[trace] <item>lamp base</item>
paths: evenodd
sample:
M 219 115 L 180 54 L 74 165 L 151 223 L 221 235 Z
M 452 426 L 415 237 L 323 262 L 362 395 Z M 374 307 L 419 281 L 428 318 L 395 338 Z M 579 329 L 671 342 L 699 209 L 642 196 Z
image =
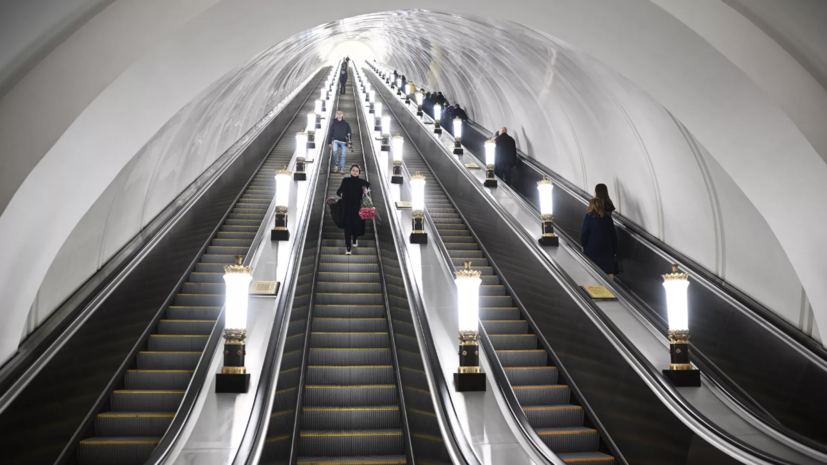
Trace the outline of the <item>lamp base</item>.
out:
M 435 127 L 434 132 L 435 134 L 440 135 L 442 134 L 442 129 L 438 127 Z
M 216 381 L 215 385 L 216 393 L 247 393 L 250 380 L 250 373 L 240 374 L 234 374 L 216 373 Z
M 289 231 L 287 230 L 278 230 L 274 229 L 272 230 L 271 231 L 271 241 L 288 241 L 290 236 L 289 235 Z
M 403 184 L 403 179 L 401 175 L 392 175 L 391 183 L 394 184 Z
M 555 236 L 553 237 L 541 237 L 538 241 L 540 245 L 545 246 L 559 246 L 559 237 Z
M 691 370 L 674 370 L 664 369 L 662 371 L 664 376 L 676 387 L 701 387 L 700 370 L 695 369 Z
M 427 244 L 428 242 L 428 234 L 426 233 L 411 233 L 410 236 L 410 243 L 413 244 Z
M 306 173 L 304 172 L 298 172 L 294 173 L 294 180 L 299 181 L 303 181 L 307 179 Z
M 496 179 L 486 179 L 484 183 L 484 186 L 487 187 L 497 187 L 498 183 Z
M 460 148 L 454 148 L 453 150 L 453 154 L 458 155 L 463 155 L 464 153 L 464 149 Z
M 456 392 L 482 392 L 486 391 L 486 377 L 484 373 L 454 373 L 454 384 Z

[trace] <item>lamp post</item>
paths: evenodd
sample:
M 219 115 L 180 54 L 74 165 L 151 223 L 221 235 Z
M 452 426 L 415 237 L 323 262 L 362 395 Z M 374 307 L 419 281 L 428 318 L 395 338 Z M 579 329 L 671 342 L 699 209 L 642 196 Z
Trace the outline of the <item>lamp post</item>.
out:
M 376 103 L 375 94 L 375 90 L 371 89 L 368 93 L 368 97 L 370 104 L 369 113 L 371 114 L 375 114 L 375 107 Z
M 423 95 L 420 91 L 419 93 L 416 93 L 417 109 L 417 111 L 416 116 L 420 118 L 424 117 L 423 116 Z
M 246 349 L 245 345 L 249 288 L 252 278 L 252 267 L 243 266 L 243 256 L 237 256 L 237 261 L 235 265 L 228 265 L 224 267 L 225 272 L 224 279 L 226 284 L 224 344 L 224 364 L 220 372 L 216 376 L 216 393 L 247 393 L 249 384 L 250 374 L 246 372 L 245 363 Z
M 271 241 L 285 241 L 289 240 L 289 232 L 287 226 L 287 219 L 289 202 L 290 188 L 290 183 L 291 173 L 284 166 L 283 169 L 277 171 L 275 178 L 276 182 L 276 207 L 275 224 L 274 228 L 271 232 Z
M 537 182 L 540 202 L 540 208 L 542 227 L 542 235 L 538 242 L 544 246 L 559 246 L 559 238 L 553 233 L 553 182 L 544 176 L 542 180 Z
M 693 368 L 690 362 L 688 312 L 687 292 L 689 283 L 688 274 L 679 272 L 678 265 L 672 264 L 672 273 L 663 275 L 668 314 L 668 321 L 670 345 L 670 368 L 663 370 L 663 375 L 678 387 L 700 387 L 700 371 Z
M 402 81 L 401 77 L 398 77 L 396 83 L 397 92 L 396 94 L 397 96 L 401 96 L 402 94 Z
M 326 105 L 325 103 L 327 99 L 327 90 L 323 87 L 320 91 L 320 99 L 316 101 L 321 103 L 321 112 L 326 111 Z
M 411 101 L 410 98 L 414 93 L 413 86 L 413 84 L 409 82 L 406 89 L 405 90 L 405 105 L 409 105 Z
M 371 86 L 367 81 L 364 85 L 365 99 L 366 102 L 370 102 L 374 101 L 374 98 L 375 94 L 373 90 L 372 91 Z
M 416 174 L 410 177 L 411 190 L 412 194 L 412 232 L 410 236 L 410 244 L 426 244 L 428 237 L 424 230 L 425 193 L 425 185 L 426 181 L 424 176 L 417 171 Z
M 381 119 L 383 106 L 382 102 L 376 101 L 374 104 L 374 132 L 377 132 L 381 134 Z
M 442 135 L 441 120 L 441 116 L 442 108 L 440 104 L 436 103 L 433 108 L 434 122 L 434 133 L 438 135 Z
M 458 155 L 462 155 L 464 151 L 461 144 L 462 132 L 462 121 L 460 118 L 456 118 L 453 120 L 454 136 L 454 145 L 453 154 Z
M 498 183 L 495 177 L 495 171 L 496 142 L 493 138 L 486 141 L 485 145 L 486 175 L 486 179 L 484 183 L 484 187 L 497 187 Z
M 403 179 L 401 171 L 404 139 L 401 135 L 397 134 L 392 138 L 392 146 L 393 168 L 391 182 L 393 184 L 403 184 Z
M 315 121 L 315 129 L 321 129 L 321 114 L 323 110 L 322 107 L 322 101 L 318 99 L 316 100 L 315 101 L 315 105 L 314 112 L 316 116 Z
M 307 122 L 306 131 L 308 138 L 307 148 L 314 151 L 316 147 L 315 142 L 316 116 L 315 112 L 309 112 L 307 115 Z
M 382 140 L 381 143 L 381 151 L 386 152 L 390 151 L 390 131 L 391 117 L 388 115 L 383 115 L 381 119 Z
M 456 277 L 455 281 L 457 289 L 459 322 L 459 363 L 458 372 L 454 374 L 455 389 L 459 392 L 476 391 L 485 391 L 485 375 L 481 373 L 479 363 L 479 290 L 481 282 L 481 271 L 471 269 L 471 261 L 465 261 L 465 269 L 455 272 Z
M 296 169 L 293 180 L 300 181 L 306 180 L 305 168 L 307 149 L 307 134 L 304 132 L 296 132 Z

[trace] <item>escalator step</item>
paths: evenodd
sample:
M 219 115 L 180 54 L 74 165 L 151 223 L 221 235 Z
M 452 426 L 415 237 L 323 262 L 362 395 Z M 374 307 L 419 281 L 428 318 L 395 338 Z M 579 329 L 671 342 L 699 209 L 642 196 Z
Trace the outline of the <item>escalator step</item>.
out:
M 305 406 L 353 406 L 376 405 L 388 405 L 397 404 L 397 387 L 393 384 L 386 385 L 309 385 L 305 386 Z
M 582 406 L 568 405 L 549 405 L 545 406 L 538 406 L 524 407 L 523 410 L 533 428 L 547 428 L 577 426 L 583 426 L 584 414 Z
M 496 320 L 484 319 L 480 321 L 488 334 L 522 334 L 528 332 L 528 325 L 527 321 L 518 319 L 510 320 Z
M 347 318 L 379 318 L 384 315 L 385 309 L 385 305 L 342 305 L 330 304 L 324 305 L 320 304 L 315 306 L 314 310 L 316 318 L 328 318 L 332 317 Z
M 180 293 L 185 294 L 196 294 L 219 295 L 223 295 L 225 290 L 225 283 L 223 282 L 206 283 L 192 282 L 185 282 Z
M 112 394 L 111 400 L 113 412 L 172 412 L 176 411 L 182 400 L 185 392 L 184 390 L 115 390 Z
M 175 414 L 170 412 L 109 412 L 100 414 L 96 417 L 95 426 L 95 430 L 98 435 L 108 437 L 112 436 L 116 437 L 143 436 L 163 436 L 172 421 Z
M 561 428 L 536 428 L 535 430 L 545 444 L 556 453 L 587 452 L 595 451 L 599 446 L 599 436 L 596 430 L 584 427 L 563 427 Z
M 323 293 L 341 293 L 345 294 L 350 293 L 380 293 L 382 290 L 382 285 L 378 282 L 326 282 L 318 281 L 316 287 L 316 292 Z
M 561 453 L 557 454 L 559 458 L 563 460 L 566 463 L 575 463 L 578 465 L 614 465 L 615 461 L 614 457 L 598 452 L 579 452 L 575 453 Z
M 343 348 L 352 347 L 369 347 L 374 348 L 385 347 L 389 347 L 389 332 L 311 332 L 311 345 L 318 347 Z
M 523 407 L 547 405 L 569 404 L 570 400 L 570 388 L 566 385 L 542 385 L 538 386 L 514 386 L 513 390 L 518 400 Z
M 527 350 L 536 349 L 537 345 L 537 336 L 533 334 L 489 334 L 493 346 L 495 350 Z
M 177 390 L 186 389 L 193 374 L 193 370 L 127 370 L 125 378 L 125 388 L 131 390 Z
M 385 455 L 381 456 L 336 456 L 314 457 L 299 457 L 297 463 L 301 465 L 402 465 L 407 464 L 407 458 L 403 455 Z
M 138 353 L 137 366 L 138 370 L 191 370 L 195 368 L 203 352 L 187 351 L 142 351 Z
M 535 350 L 497 350 L 496 353 L 500 362 L 503 367 L 518 367 L 541 366 L 546 366 L 547 362 L 547 353 L 541 349 Z
M 111 465 L 115 463 L 122 465 L 139 465 L 145 462 L 160 441 L 160 437 L 94 437 L 80 441 L 78 449 L 78 462 L 82 465 Z
M 213 283 L 224 284 L 223 273 L 214 273 L 196 272 L 192 272 L 188 278 L 190 282 L 209 283 Z
M 161 319 L 158 324 L 158 334 L 181 334 L 204 335 L 209 335 L 211 332 L 215 324 L 215 320 L 185 320 Z M 223 294 L 220 296 L 223 301 Z
M 557 384 L 558 376 L 558 371 L 556 367 L 546 366 L 541 367 L 511 367 L 503 369 L 512 386 L 527 385 L 550 385 Z
M 374 429 L 372 430 L 305 430 L 300 433 L 300 450 L 302 455 L 376 455 L 397 455 L 403 453 L 403 440 L 402 431 L 398 429 Z
M 322 365 L 314 366 L 312 365 L 307 367 L 307 384 L 312 385 L 361 385 L 366 384 L 389 385 L 395 382 L 392 365 L 377 365 L 367 366 L 363 365 L 343 366 L 326 366 Z
M 170 306 L 167 310 L 166 318 L 173 320 L 214 320 L 218 318 L 222 307 L 218 306 Z
M 203 351 L 206 345 L 208 337 L 207 335 L 179 335 L 151 334 L 149 338 L 148 347 L 149 351 Z
M 350 294 L 332 293 L 316 293 L 316 301 L 320 304 L 336 304 L 359 305 L 376 305 L 384 303 L 383 293 L 354 293 Z
M 395 405 L 386 406 L 320 407 L 303 407 L 301 428 L 310 430 L 329 429 L 341 430 L 362 429 L 396 429 L 401 428 L 399 407 Z
M 337 348 L 310 348 L 309 359 L 309 364 L 316 365 L 388 365 L 392 363 L 391 356 L 389 349 L 381 348 L 355 348 L 351 349 Z
M 219 294 L 192 294 L 178 293 L 174 299 L 174 305 L 179 306 L 222 306 L 225 298 L 223 292 Z
M 387 320 L 384 318 L 314 318 L 312 325 L 313 331 L 324 332 L 374 332 L 387 331 Z

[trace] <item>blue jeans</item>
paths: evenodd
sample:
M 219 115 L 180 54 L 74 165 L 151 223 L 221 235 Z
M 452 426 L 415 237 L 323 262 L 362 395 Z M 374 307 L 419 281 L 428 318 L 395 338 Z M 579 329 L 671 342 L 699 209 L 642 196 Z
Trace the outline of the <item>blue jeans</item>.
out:
M 341 141 L 333 141 L 332 154 L 333 165 L 339 165 L 340 171 L 344 171 L 346 159 L 347 142 Z

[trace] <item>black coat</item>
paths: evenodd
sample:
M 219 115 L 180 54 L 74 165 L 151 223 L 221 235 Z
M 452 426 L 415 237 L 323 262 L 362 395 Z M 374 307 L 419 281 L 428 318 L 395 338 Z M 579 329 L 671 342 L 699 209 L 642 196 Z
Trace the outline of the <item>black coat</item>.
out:
M 586 214 L 581 229 L 581 242 L 585 255 L 595 263 L 604 272 L 608 274 L 613 274 L 616 272 L 615 267 L 615 257 L 617 250 L 617 237 L 611 214 L 606 214 L 602 217 L 591 214 Z
M 342 120 L 334 119 L 332 123 L 329 131 L 327 143 L 330 144 L 335 140 L 336 141 L 351 143 L 351 134 L 352 136 L 351 128 L 348 122 L 343 119 Z
M 516 144 L 514 139 L 506 133 L 500 135 L 496 138 L 495 161 L 495 165 L 500 166 L 504 166 L 515 167 L 517 160 Z
M 443 109 L 445 108 L 445 104 L 446 100 L 444 96 L 438 93 L 434 100 L 434 104 L 440 104 Z
M 365 221 L 359 215 L 363 193 L 363 189 L 371 186 L 366 180 L 351 175 L 344 178 L 336 194 L 342 197 L 342 214 L 343 224 L 346 229 L 350 227 L 354 236 L 362 236 L 365 232 Z
M 453 118 L 459 118 L 464 122 L 468 120 L 468 118 L 467 114 L 464 110 L 460 108 L 456 108 L 453 113 Z
M 341 84 L 345 84 L 347 82 L 348 78 L 348 73 L 346 69 L 344 68 L 343 67 L 342 71 L 339 76 L 339 80 Z

